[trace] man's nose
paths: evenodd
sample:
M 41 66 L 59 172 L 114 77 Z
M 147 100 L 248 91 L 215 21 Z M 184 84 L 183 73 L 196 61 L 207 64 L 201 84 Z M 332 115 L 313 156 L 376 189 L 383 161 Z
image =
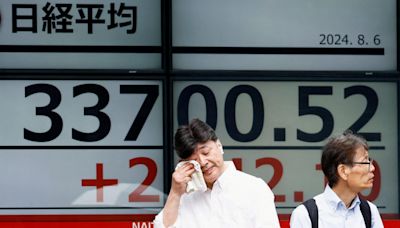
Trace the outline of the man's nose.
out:
M 371 162 L 370 167 L 370 172 L 374 172 L 375 171 L 375 167 L 373 162 Z
M 201 155 L 200 155 L 198 159 L 198 161 L 201 167 L 204 167 L 205 166 L 207 162 L 205 157 Z

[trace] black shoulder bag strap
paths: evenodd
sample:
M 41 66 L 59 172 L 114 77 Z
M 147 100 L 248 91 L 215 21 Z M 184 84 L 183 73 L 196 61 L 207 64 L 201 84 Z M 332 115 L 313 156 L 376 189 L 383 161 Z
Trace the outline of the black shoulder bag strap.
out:
M 318 228 L 318 209 L 314 199 L 310 199 L 304 202 L 303 203 L 303 204 L 306 208 L 309 214 L 310 220 L 311 220 L 312 228 Z M 369 205 L 367 201 L 360 198 L 360 209 L 365 222 L 366 228 L 371 228 L 371 218 L 372 220 L 371 214 L 371 210 Z
M 303 203 L 303 204 L 306 208 L 308 212 L 311 221 L 312 227 L 313 228 L 318 228 L 318 209 L 314 199 L 312 198 L 304 202 Z
M 367 228 L 371 228 L 371 219 L 372 221 L 371 214 L 371 210 L 369 205 L 367 201 L 363 199 L 360 198 L 360 209 L 363 216 L 366 227 Z

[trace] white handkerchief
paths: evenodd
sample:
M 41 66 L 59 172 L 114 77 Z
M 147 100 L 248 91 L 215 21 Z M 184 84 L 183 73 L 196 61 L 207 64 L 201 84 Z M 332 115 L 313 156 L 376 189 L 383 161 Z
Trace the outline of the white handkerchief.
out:
M 188 162 L 193 164 L 196 171 L 191 175 L 192 179 L 192 180 L 188 182 L 186 189 L 187 194 L 188 193 L 199 190 L 203 192 L 207 190 L 207 188 L 203 175 L 200 165 L 197 161 L 193 160 L 189 160 L 191 161 L 183 161 L 178 163 L 175 169 L 175 170 L 180 167 L 184 164 Z

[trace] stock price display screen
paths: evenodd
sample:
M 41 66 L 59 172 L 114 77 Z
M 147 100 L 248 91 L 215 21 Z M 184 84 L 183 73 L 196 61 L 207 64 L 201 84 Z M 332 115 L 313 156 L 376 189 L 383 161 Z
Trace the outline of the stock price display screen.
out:
M 396 30 L 396 0 L 341 0 L 329 1 L 307 0 L 288 0 L 284 1 L 268 0 L 235 1 L 227 0 L 212 1 L 182 0 L 173 2 L 172 6 L 173 24 L 173 65 L 177 69 L 226 70 L 262 70 L 347 71 L 397 71 L 396 62 L 397 39 Z
M 0 103 L 2 107 L 0 122 L 0 163 L 4 171 L 0 175 L 2 186 L 0 193 L 3 197 L 0 206 L 2 214 L 89 214 L 104 213 L 111 214 L 154 213 L 155 208 L 160 208 L 164 205 L 163 168 L 163 102 L 162 81 L 156 80 L 98 80 L 94 81 L 76 80 L 2 80 L 0 86 Z
M 191 119 L 196 117 L 206 121 L 210 126 L 214 127 L 224 147 L 224 159 L 234 161 L 239 169 L 264 179 L 274 192 L 278 213 L 286 214 L 303 201 L 323 191 L 325 186 L 323 173 L 320 168 L 321 149 L 329 137 L 349 129 L 362 135 L 368 140 L 370 156 L 374 159 L 375 171 L 374 187 L 370 190 L 362 193 L 366 198 L 375 203 L 383 214 L 393 214 L 398 212 L 398 175 L 397 89 L 397 82 L 334 82 L 246 81 L 183 81 L 175 80 L 174 85 L 174 127 L 186 123 Z

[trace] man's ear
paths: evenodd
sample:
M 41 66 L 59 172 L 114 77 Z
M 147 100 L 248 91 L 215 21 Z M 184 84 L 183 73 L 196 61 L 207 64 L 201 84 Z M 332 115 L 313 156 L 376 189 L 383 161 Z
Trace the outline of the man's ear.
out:
M 217 146 L 220 150 L 221 154 L 225 154 L 224 153 L 223 149 L 222 144 L 218 138 L 216 142 L 217 144 Z
M 349 173 L 350 175 L 350 171 L 349 167 L 343 164 L 341 164 L 337 167 L 337 171 L 339 175 L 342 179 L 347 181 L 348 177 Z

